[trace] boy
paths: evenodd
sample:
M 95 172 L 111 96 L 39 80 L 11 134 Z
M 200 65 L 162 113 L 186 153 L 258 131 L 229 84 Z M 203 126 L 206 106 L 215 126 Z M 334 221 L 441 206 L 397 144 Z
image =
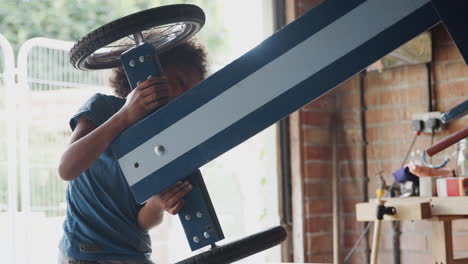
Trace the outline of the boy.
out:
M 118 97 L 100 94 L 96 94 L 85 103 L 71 120 L 70 125 L 73 132 L 71 136 L 70 144 L 63 154 L 59 166 L 59 174 L 62 179 L 69 182 L 67 188 L 67 214 L 64 223 L 64 235 L 59 246 L 61 253 L 59 263 L 150 263 L 151 243 L 147 230 L 160 224 L 165 211 L 176 215 L 184 203 L 183 197 L 193 188 L 188 182 L 179 182 L 162 193 L 151 198 L 143 205 L 137 204 L 123 175 L 109 147 L 110 143 L 122 132 L 159 107 L 169 102 L 204 79 L 206 74 L 206 54 L 202 47 L 193 41 L 188 41 L 170 50 L 158 55 L 166 76 L 152 78 L 142 83 L 132 91 L 122 68 L 114 69 L 114 75 L 110 81 Z

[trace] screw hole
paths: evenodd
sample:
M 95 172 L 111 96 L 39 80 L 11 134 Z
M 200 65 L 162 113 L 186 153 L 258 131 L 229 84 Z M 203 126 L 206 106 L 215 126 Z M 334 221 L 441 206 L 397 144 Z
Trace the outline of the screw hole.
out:
M 135 168 L 138 168 L 139 167 L 139 163 L 137 162 L 135 162 L 134 165 Z

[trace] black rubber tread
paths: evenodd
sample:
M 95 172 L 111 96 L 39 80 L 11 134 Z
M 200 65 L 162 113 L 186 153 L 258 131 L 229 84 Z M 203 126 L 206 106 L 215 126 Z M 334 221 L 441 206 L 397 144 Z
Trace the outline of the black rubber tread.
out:
M 279 244 L 287 238 L 287 234 L 286 229 L 282 226 L 278 226 L 273 228 L 257 233 L 247 237 L 209 250 L 176 263 L 177 264 L 220 264 L 231 263 L 270 248 Z
M 100 64 L 99 66 L 87 64 L 85 61 L 87 57 L 99 49 L 107 45 L 132 34 L 138 32 L 154 27 L 179 22 L 190 22 L 198 24 L 200 29 L 205 24 L 205 16 L 203 10 L 196 5 L 186 4 L 177 4 L 158 7 L 145 10 L 123 17 L 100 27 L 89 33 L 80 39 L 69 52 L 70 61 L 73 66 L 78 69 L 87 70 L 111 68 L 119 66 L 120 61 L 104 64 Z M 196 33 L 194 31 L 192 35 Z

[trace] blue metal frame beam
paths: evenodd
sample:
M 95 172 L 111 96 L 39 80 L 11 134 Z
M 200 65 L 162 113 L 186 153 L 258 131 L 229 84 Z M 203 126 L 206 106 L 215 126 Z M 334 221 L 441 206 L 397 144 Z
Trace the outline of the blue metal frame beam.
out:
M 111 146 L 138 202 L 143 202 L 191 173 L 203 165 L 313 100 L 324 94 L 377 60 L 440 21 L 429 0 L 328 0 L 276 33 L 253 49 L 172 102 L 149 116 L 120 135 Z M 163 145 L 164 153 L 157 151 Z

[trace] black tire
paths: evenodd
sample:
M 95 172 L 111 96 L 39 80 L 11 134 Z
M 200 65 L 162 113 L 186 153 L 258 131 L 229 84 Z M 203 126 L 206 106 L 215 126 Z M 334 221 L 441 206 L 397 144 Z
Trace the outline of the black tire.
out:
M 180 37 L 170 41 L 162 46 L 155 46 L 158 52 L 162 52 L 171 48 L 191 37 L 201 29 L 205 22 L 205 16 L 203 10 L 197 6 L 188 4 L 171 5 L 158 7 L 138 12 L 116 20 L 96 29 L 83 37 L 78 41 L 70 51 L 69 55 L 71 64 L 78 69 L 85 70 L 104 69 L 116 67 L 120 65 L 119 57 L 126 49 L 111 53 L 113 57 L 104 62 L 92 61 L 93 53 L 110 44 L 130 36 L 135 33 L 150 29 L 156 27 L 178 23 L 189 26 L 184 27 L 184 31 Z
M 218 246 L 207 251 L 176 263 L 177 264 L 220 264 L 231 263 L 247 257 L 277 245 L 286 239 L 287 235 L 286 229 L 282 226 L 279 226 L 260 232 L 239 240 L 220 246 Z

